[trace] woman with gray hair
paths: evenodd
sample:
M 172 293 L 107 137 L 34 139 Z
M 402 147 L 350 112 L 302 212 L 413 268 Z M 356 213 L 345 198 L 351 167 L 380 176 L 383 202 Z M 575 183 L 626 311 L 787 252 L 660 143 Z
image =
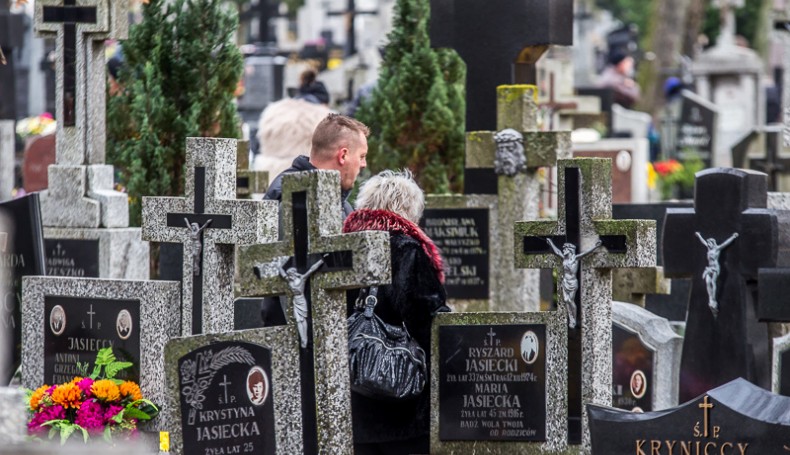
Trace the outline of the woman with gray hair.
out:
M 424 195 L 408 170 L 402 172 L 384 171 L 372 177 L 361 186 L 356 201 L 356 210 L 345 220 L 343 232 L 374 230 L 390 232 L 392 271 L 392 284 L 379 286 L 378 297 L 375 313 L 385 322 L 395 325 L 405 324 L 409 332 L 426 353 L 426 362 L 430 366 L 430 332 L 433 315 L 447 311 L 442 258 L 436 246 L 417 225 L 424 208 Z M 352 412 L 355 454 L 429 454 L 429 404 L 430 399 L 429 386 L 417 398 L 394 401 L 383 401 L 352 393 Z M 348 309 L 349 316 L 355 311 L 351 303 Z

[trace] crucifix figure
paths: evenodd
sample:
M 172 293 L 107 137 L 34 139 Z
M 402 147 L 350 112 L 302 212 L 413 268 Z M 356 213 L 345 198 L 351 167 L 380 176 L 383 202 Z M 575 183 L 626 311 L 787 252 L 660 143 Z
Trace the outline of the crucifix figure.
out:
M 603 244 L 600 239 L 591 249 L 576 255 L 576 245 L 568 242 L 563 245 L 562 251 L 552 242 L 551 238 L 546 238 L 547 243 L 549 244 L 554 254 L 562 259 L 563 271 L 559 286 L 562 290 L 562 299 L 568 313 L 568 325 L 571 330 L 576 327 L 576 318 L 577 310 L 575 298 L 579 285 L 577 277 L 580 259 L 588 255 Z
M 718 314 L 717 291 L 717 281 L 721 270 L 719 262 L 719 258 L 721 251 L 731 244 L 739 235 L 737 231 L 720 245 L 716 242 L 715 238 L 710 238 L 706 239 L 698 232 L 694 232 L 700 241 L 707 249 L 707 259 L 708 263 L 703 272 L 702 277 L 706 284 L 708 295 L 708 304 L 714 317 Z
M 302 432 L 305 453 L 352 454 L 349 364 L 346 330 L 346 290 L 389 282 L 391 272 L 388 234 L 384 232 L 360 232 L 343 234 L 340 198 L 339 173 L 335 171 L 312 171 L 284 175 L 281 208 L 281 240 L 275 243 L 249 246 L 241 248 L 241 295 L 266 297 L 285 296 L 286 307 L 284 311 L 288 325 L 293 331 L 295 343 L 299 343 L 299 364 L 301 384 Z
M 187 226 L 190 230 L 190 237 L 192 245 L 192 250 L 191 255 L 193 266 L 193 276 L 200 276 L 200 269 L 202 253 L 202 231 L 211 224 L 212 220 L 210 219 L 201 226 L 196 222 L 192 222 L 187 218 L 185 216 L 184 220 Z
M 300 345 L 303 349 L 307 347 L 308 333 L 307 335 L 308 327 L 309 309 L 307 300 L 305 296 L 305 288 L 307 281 L 311 275 L 324 265 L 323 258 L 315 262 L 305 273 L 300 274 L 296 267 L 290 267 L 286 271 L 280 263 L 279 268 L 280 276 L 286 280 L 291 290 L 293 297 L 293 310 L 300 338 Z

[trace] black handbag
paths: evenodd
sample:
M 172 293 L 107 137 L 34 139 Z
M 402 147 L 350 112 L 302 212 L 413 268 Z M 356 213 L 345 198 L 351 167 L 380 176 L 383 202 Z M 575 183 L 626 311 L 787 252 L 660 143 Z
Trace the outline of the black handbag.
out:
M 427 376 L 426 353 L 409 334 L 405 326 L 394 326 L 383 321 L 373 312 L 377 302 L 377 287 L 371 287 L 367 296 L 362 293 L 357 301 L 356 310 L 347 320 L 348 329 L 349 362 L 352 391 L 368 397 L 380 399 L 405 399 L 417 397 L 421 394 L 425 386 Z

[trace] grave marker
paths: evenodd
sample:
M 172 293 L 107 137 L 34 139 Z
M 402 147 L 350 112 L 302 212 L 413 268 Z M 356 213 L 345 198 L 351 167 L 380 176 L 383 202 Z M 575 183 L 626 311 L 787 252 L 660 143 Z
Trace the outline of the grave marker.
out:
M 623 267 L 646 267 L 655 265 L 655 229 L 653 221 L 637 220 L 611 220 L 611 165 L 608 160 L 596 158 L 558 160 L 559 192 L 559 220 L 524 221 L 516 223 L 516 266 L 527 268 L 556 268 L 560 277 L 560 311 L 567 314 L 570 328 L 568 346 L 569 441 L 573 444 L 582 444 L 585 449 L 590 446 L 583 403 L 611 404 L 612 397 L 611 378 L 611 269 Z M 573 255 L 560 260 L 549 244 L 549 240 L 566 254 Z M 571 326 L 570 321 L 578 321 L 578 325 Z
M 247 296 L 287 296 L 288 304 L 285 314 L 289 327 L 299 329 L 299 360 L 301 381 L 302 436 L 305 452 L 351 453 L 353 449 L 351 434 L 350 386 L 347 351 L 346 290 L 383 283 L 390 279 L 389 236 L 384 232 L 366 232 L 341 234 L 342 222 L 339 176 L 338 171 L 312 171 L 284 175 L 281 208 L 282 239 L 275 243 L 241 247 L 241 294 Z M 295 283 L 291 273 L 302 275 Z
M 566 389 L 567 373 L 567 329 L 564 313 L 560 311 L 524 313 L 441 313 L 433 320 L 431 394 L 432 403 L 431 454 L 462 454 L 480 450 L 492 454 L 516 454 L 556 452 L 567 448 Z
M 649 145 L 647 140 L 643 138 L 634 139 L 626 138 L 609 138 L 592 143 L 577 143 L 573 145 L 573 157 L 587 157 L 610 158 L 612 168 L 612 195 L 613 203 L 646 203 L 649 199 L 647 180 L 647 165 L 649 157 Z
M 697 157 L 702 160 L 706 168 L 712 166 L 714 153 L 717 149 L 717 132 L 716 127 L 718 119 L 718 107 L 706 99 L 684 89 L 682 93 L 681 109 L 677 132 L 676 150 L 673 156 L 682 161 Z
M 165 348 L 166 378 L 167 382 L 168 430 L 170 434 L 170 452 L 174 454 L 219 453 L 256 453 L 265 454 L 304 453 L 301 437 L 300 382 L 298 364 L 292 360 L 297 357 L 297 335 L 293 326 L 287 326 L 222 334 L 212 334 L 172 339 Z
M 663 244 L 664 269 L 667 277 L 692 278 L 692 287 L 685 332 L 679 401 L 687 401 L 728 380 L 742 377 L 766 388 L 770 386 L 768 328 L 759 324 L 755 310 L 755 294 L 759 268 L 781 266 L 779 250 L 787 248 L 786 242 L 780 234 L 788 222 L 779 212 L 767 208 L 766 175 L 753 171 L 725 168 L 715 168 L 696 173 L 694 209 L 668 209 L 664 225 Z M 739 234 L 728 247 L 720 249 L 734 234 Z M 699 237 L 713 240 L 707 245 L 702 245 Z
M 186 197 L 144 197 L 142 210 L 143 218 L 142 235 L 148 241 L 182 243 L 184 258 L 183 262 L 182 325 L 183 334 L 191 334 L 229 331 L 233 329 L 233 289 L 235 246 L 270 241 L 275 238 L 276 202 L 268 201 L 236 200 L 236 139 L 187 138 Z
M 23 278 L 23 317 L 22 376 L 23 386 L 34 389 L 42 385 L 66 382 L 77 376 L 76 361 L 92 363 L 98 350 L 105 347 L 112 347 L 117 358 L 134 362 L 132 369 L 121 372 L 129 375 L 128 379 L 138 381 L 144 396 L 160 406 L 167 400 L 164 385 L 164 361 L 162 354 L 166 341 L 179 334 L 179 286 L 177 282 L 159 281 L 143 281 L 29 276 Z M 160 418 L 152 422 L 157 429 L 164 429 L 164 423 Z

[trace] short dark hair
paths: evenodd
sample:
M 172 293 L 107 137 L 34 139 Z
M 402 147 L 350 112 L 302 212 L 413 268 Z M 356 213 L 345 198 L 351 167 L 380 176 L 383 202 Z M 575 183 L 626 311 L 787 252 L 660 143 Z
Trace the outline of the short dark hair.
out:
M 314 131 L 312 138 L 311 156 L 327 154 L 333 151 L 344 142 L 356 141 L 359 133 L 363 134 L 367 138 L 370 133 L 369 128 L 364 124 L 350 117 L 335 113 L 331 113 L 318 124 Z

